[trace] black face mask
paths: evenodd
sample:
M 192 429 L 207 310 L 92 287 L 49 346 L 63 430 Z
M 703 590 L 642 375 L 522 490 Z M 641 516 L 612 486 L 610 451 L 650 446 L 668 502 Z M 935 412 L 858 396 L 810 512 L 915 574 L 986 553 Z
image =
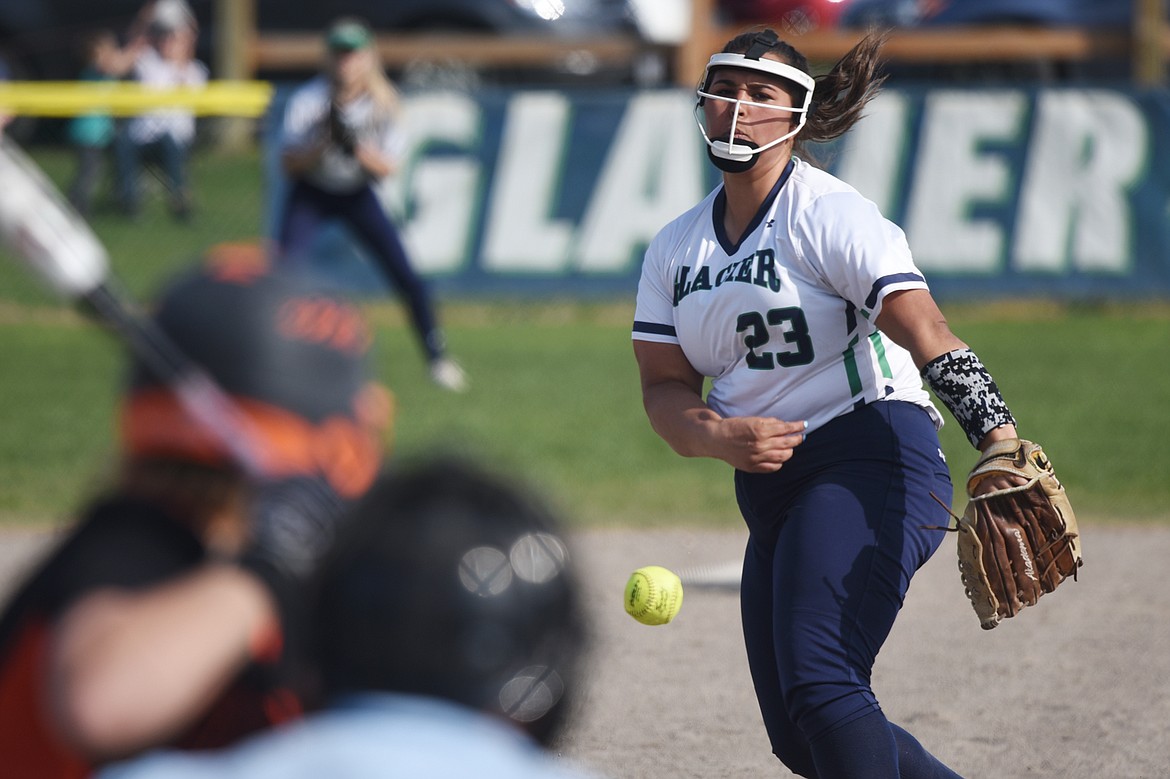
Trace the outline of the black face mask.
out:
M 729 173 L 739 173 L 747 171 L 754 166 L 758 159 L 759 155 L 755 154 L 751 155 L 749 159 L 742 161 L 727 159 L 716 155 L 713 148 L 708 145 L 707 150 L 708 159 L 720 170 Z M 753 148 L 757 148 L 759 145 L 751 141 L 743 140 L 738 140 L 735 144 Z

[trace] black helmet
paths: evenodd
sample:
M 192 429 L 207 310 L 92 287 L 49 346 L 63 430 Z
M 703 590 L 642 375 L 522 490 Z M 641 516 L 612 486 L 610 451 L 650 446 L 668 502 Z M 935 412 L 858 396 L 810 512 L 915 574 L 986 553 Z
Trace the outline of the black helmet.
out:
M 567 547 L 549 512 L 519 489 L 458 459 L 437 458 L 383 475 L 363 497 L 331 563 L 324 568 L 316 623 L 323 681 L 327 694 L 379 690 L 438 697 L 506 716 L 546 744 L 553 739 L 568 714 L 585 648 L 586 627 Z
M 269 269 L 258 247 L 227 245 L 215 248 L 202 263 L 171 281 L 163 292 L 152 317 L 161 331 L 225 390 L 261 437 L 270 476 L 323 475 L 343 496 L 360 494 L 377 472 L 381 448 L 375 404 L 377 393 L 369 369 L 370 332 L 357 306 L 301 276 Z M 131 456 L 201 461 L 212 465 L 230 462 L 222 442 L 191 418 L 158 372 L 134 359 L 121 420 L 122 442 Z

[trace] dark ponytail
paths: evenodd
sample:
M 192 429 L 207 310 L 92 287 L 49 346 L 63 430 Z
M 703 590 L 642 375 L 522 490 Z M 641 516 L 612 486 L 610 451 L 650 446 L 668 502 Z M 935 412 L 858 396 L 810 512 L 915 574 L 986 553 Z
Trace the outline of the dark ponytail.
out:
M 887 38 L 887 33 L 870 33 L 841 58 L 828 73 L 816 78 L 811 114 L 800 136 L 805 142 L 818 142 L 831 140 L 842 135 L 861 119 L 867 105 L 880 91 L 887 77 L 879 72 L 880 64 L 879 53 Z

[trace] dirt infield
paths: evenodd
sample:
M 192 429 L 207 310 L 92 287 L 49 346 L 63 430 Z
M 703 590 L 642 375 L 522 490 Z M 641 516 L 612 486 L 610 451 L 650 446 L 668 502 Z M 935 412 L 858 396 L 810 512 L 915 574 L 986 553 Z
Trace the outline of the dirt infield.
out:
M 873 686 L 889 718 L 914 733 L 930 750 L 963 776 L 1002 779 L 1045 777 L 1157 778 L 1170 776 L 1170 589 L 1166 585 L 1166 560 L 1170 558 L 1170 529 L 1096 527 L 1083 522 L 1085 565 L 1079 577 L 1016 618 L 990 631 L 983 631 L 962 592 L 954 562 L 954 541 L 949 539 L 913 582 L 904 610 L 877 662 Z M 587 573 L 599 639 L 588 698 L 566 753 L 611 776 L 632 778 L 698 777 L 709 778 L 791 776 L 770 754 L 750 685 L 740 631 L 736 591 L 687 588 L 681 614 L 666 627 L 644 627 L 623 614 L 620 595 L 628 572 L 644 564 L 658 564 L 677 569 L 738 559 L 745 537 L 737 533 L 597 531 L 578 538 L 577 553 Z
M 929 749 L 967 778 L 1065 777 L 1170 777 L 1170 588 L 1165 587 L 1165 561 L 1170 560 L 1170 529 L 1082 525 L 1086 563 L 1079 578 L 994 631 L 982 631 L 961 591 L 953 561 L 954 543 L 950 539 L 914 581 L 903 613 L 875 668 L 874 686 L 888 716 L 914 733 Z M 733 588 L 688 587 L 680 616 L 670 625 L 651 628 L 636 623 L 621 610 L 621 594 L 628 572 L 644 564 L 659 564 L 676 569 L 725 564 L 740 557 L 745 537 L 738 532 L 596 530 L 582 533 L 571 539 L 587 585 L 596 641 L 589 688 L 564 754 L 609 777 L 633 779 L 765 777 L 790 775 L 770 754 L 751 689 L 740 635 L 737 594 Z M 8 530 L 0 535 L 0 589 L 44 547 L 44 534 Z

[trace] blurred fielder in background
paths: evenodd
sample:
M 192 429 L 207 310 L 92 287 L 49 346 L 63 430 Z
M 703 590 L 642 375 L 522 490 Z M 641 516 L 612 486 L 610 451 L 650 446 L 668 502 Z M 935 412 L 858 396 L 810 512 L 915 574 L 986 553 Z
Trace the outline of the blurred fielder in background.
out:
M 881 37 L 865 38 L 826 75 L 813 80 L 805 57 L 768 30 L 741 34 L 710 59 L 698 92 L 696 112 L 711 161 L 724 173 L 721 187 L 661 231 L 646 251 L 632 332 L 646 411 L 654 429 L 681 455 L 715 457 L 733 465 L 737 500 L 750 533 L 741 582 L 742 620 L 751 674 L 774 753 L 795 773 L 809 777 L 955 777 L 908 732 L 887 721 L 870 686 L 872 665 L 898 614 L 914 572 L 939 548 L 944 534 L 925 526 L 947 526 L 950 500 L 952 487 L 937 433 L 943 421 L 922 385 L 925 380 L 981 451 L 997 440 L 1016 438 L 1014 419 L 987 371 L 973 352 L 950 331 L 910 253 L 904 234 L 852 188 L 792 154 L 796 143 L 837 138 L 856 123 L 884 80 L 876 74 Z M 704 377 L 712 377 L 710 392 L 703 397 Z
M 576 698 L 587 633 L 575 574 L 556 522 L 538 501 L 508 482 L 460 461 L 441 457 L 386 473 L 371 489 L 345 527 L 334 554 L 323 568 L 313 630 L 328 707 L 294 724 L 255 737 L 227 750 L 199 753 L 163 752 L 109 768 L 100 779 L 299 779 L 378 777 L 510 779 L 583 779 L 584 775 L 547 751 L 565 725 Z
M 356 307 L 300 279 L 270 272 L 252 248 L 224 246 L 212 252 L 207 264 L 180 276 L 168 287 L 153 318 L 161 330 L 219 383 L 263 440 L 268 472 L 250 476 L 233 460 L 223 442 L 190 417 L 169 386 L 135 362 L 120 412 L 120 460 L 113 485 L 82 510 L 82 518 L 16 592 L 0 622 L 0 776 L 45 779 L 88 776 L 95 765 L 162 744 L 191 749 L 221 746 L 255 730 L 301 714 L 302 703 L 292 691 L 297 680 L 299 611 L 306 597 L 302 587 L 333 538 L 342 508 L 372 485 L 382 458 L 382 436 L 390 415 L 388 392 L 370 380 L 367 364 L 371 337 Z
M 429 365 L 430 377 L 439 386 L 452 391 L 466 391 L 469 382 L 461 367 L 446 355 L 446 344 L 426 285 L 412 266 L 398 232 L 375 191 L 376 184 L 396 171 L 404 140 L 397 123 L 400 96 L 380 65 L 371 30 L 360 20 L 344 18 L 332 24 L 324 38 L 328 50 L 326 72 L 298 89 L 289 100 L 284 118 L 281 159 L 284 172 L 292 181 L 280 219 L 278 241 L 287 263 L 302 262 L 325 220 L 338 220 L 348 227 L 360 244 L 372 253 L 381 271 L 403 295 Z

